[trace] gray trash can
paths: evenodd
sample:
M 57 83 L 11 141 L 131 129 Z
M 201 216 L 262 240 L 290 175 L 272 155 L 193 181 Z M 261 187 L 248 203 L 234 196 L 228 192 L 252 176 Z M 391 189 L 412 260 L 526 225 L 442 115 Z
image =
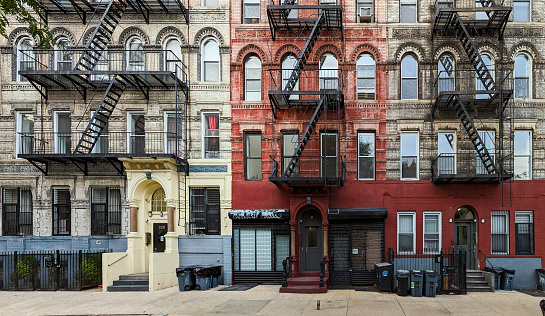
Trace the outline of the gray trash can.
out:
M 219 283 L 219 278 L 221 275 L 221 270 L 222 266 L 213 266 L 212 269 L 212 287 L 217 287 Z
M 195 278 L 193 272 L 193 267 L 181 267 L 176 269 L 176 273 L 178 278 L 179 286 L 179 291 L 190 291 L 195 285 Z
M 504 267 L 502 274 L 502 276 L 501 289 L 511 291 L 513 290 L 513 285 L 515 270 L 505 269 Z
M 208 290 L 211 286 L 212 280 L 210 269 L 207 267 L 199 266 L 201 267 L 197 267 L 193 270 L 195 277 L 195 281 L 196 285 L 194 289 L 202 291 Z
M 425 284 L 425 288 L 424 292 L 426 297 L 436 297 L 436 291 L 438 279 L 438 275 L 432 270 L 425 270 L 425 280 L 424 278 Z
M 485 267 L 485 271 L 489 272 L 494 273 L 494 278 L 495 276 L 494 283 L 494 288 L 495 290 L 499 290 L 501 287 L 501 282 L 503 269 L 498 267 L 494 268 L 489 267 Z
M 408 295 L 409 287 L 409 280 L 410 272 L 407 270 L 397 270 L 396 273 L 396 282 L 397 294 L 400 296 L 406 296 Z
M 536 269 L 536 270 L 538 277 L 538 283 L 541 288 L 542 291 L 545 291 L 545 269 Z
M 411 295 L 414 297 L 422 297 L 423 287 L 424 276 L 423 271 L 419 270 L 410 270 L 410 279 Z

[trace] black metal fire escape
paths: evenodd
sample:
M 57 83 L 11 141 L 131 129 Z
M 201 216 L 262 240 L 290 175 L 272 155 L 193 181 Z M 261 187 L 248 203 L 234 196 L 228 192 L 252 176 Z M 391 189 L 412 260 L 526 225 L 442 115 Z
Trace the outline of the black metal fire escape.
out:
M 454 36 L 460 43 L 475 71 L 475 77 L 481 82 L 488 97 L 486 100 L 478 102 L 473 97 L 467 98 L 467 90 L 460 93 L 449 91 L 438 93 L 432 108 L 432 119 L 436 111 L 449 108 L 453 109 L 476 152 L 478 158 L 482 163 L 482 167 L 489 176 L 495 175 L 500 182 L 504 180 L 510 176 L 503 173 L 500 159 L 494 160 L 494 153 L 490 153 L 478 132 L 476 125 L 468 112 L 468 107 L 476 107 L 481 106 L 483 110 L 490 110 L 497 106 L 500 119 L 514 91 L 502 88 L 502 84 L 497 84 L 491 72 L 483 61 L 472 39 L 471 34 L 478 36 L 487 33 L 497 34 L 500 41 L 501 40 L 511 9 L 506 7 L 496 6 L 493 0 L 481 0 L 482 9 L 475 9 L 474 13 L 478 12 L 486 14 L 487 19 L 474 19 L 468 18 L 468 12 L 472 12 L 472 9 L 458 7 L 456 2 L 448 2 L 437 0 L 435 8 L 435 18 L 433 22 L 432 40 L 435 35 Z M 449 59 L 440 60 L 447 74 L 454 68 Z

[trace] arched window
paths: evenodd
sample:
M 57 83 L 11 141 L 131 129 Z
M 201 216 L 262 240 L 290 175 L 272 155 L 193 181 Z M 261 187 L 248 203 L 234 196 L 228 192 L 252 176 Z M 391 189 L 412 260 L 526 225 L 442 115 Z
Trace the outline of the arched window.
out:
M 414 100 L 418 98 L 418 64 L 415 58 L 411 55 L 408 55 L 402 58 L 401 65 L 401 100 Z
M 127 43 L 127 71 L 143 71 L 145 68 L 145 58 L 143 50 L 143 43 L 140 38 L 136 37 L 132 37 Z
M 151 206 L 151 210 L 153 213 L 166 212 L 167 204 L 165 200 L 165 193 L 163 189 L 164 188 L 158 188 L 152 195 Z
M 531 76 L 530 78 L 531 70 L 530 59 L 527 54 L 522 53 L 515 56 L 514 67 L 514 98 L 521 99 L 531 99 Z
M 220 82 L 220 69 L 219 64 L 220 60 L 219 47 L 217 42 L 214 39 L 210 38 L 204 41 L 202 47 L 202 81 L 213 82 Z
M 27 71 L 35 69 L 35 58 L 33 50 L 32 52 L 33 46 L 33 41 L 28 37 L 23 37 L 18 41 L 17 46 L 17 82 L 26 82 L 27 80 L 18 73 L 21 71 Z
M 319 66 L 320 64 L 319 77 L 319 86 L 320 90 L 339 90 L 338 81 L 338 63 L 337 59 L 333 54 L 329 53 L 325 53 L 320 57 Z
M 438 93 L 445 91 L 455 91 L 455 66 L 453 58 L 450 54 L 444 54 L 440 56 L 438 63 Z
M 481 53 L 483 54 L 480 54 L 481 59 L 488 70 L 493 79 L 495 78 L 493 61 L 490 54 L 486 53 Z M 485 86 L 482 81 L 478 76 L 476 73 L 476 90 L 479 91 L 488 90 Z M 476 94 L 476 98 L 479 99 L 485 99 L 489 98 L 489 94 Z
M 256 56 L 250 56 L 245 63 L 244 75 L 245 79 L 244 84 L 244 91 L 245 95 L 244 99 L 248 101 L 261 101 L 261 84 L 262 78 L 261 67 L 261 63 L 260 59 Z
M 292 54 L 287 54 L 289 55 L 284 56 L 281 63 L 282 67 L 282 85 L 281 90 L 284 90 L 292 74 L 296 64 L 297 60 L 296 56 Z M 290 96 L 290 100 L 297 100 L 299 99 L 299 95 L 295 94 L 291 94 Z M 295 84 L 293 89 L 291 90 L 294 91 L 299 91 L 299 79 Z
M 376 93 L 376 74 L 375 61 L 371 54 L 366 53 L 359 56 L 357 63 L 357 100 L 374 100 Z
M 180 72 L 182 67 L 183 57 L 181 50 L 181 45 L 180 41 L 176 38 L 171 38 L 166 40 L 164 45 L 165 55 L 165 71 L 176 72 L 177 65 L 179 67 L 178 72 Z
M 72 52 L 70 49 L 70 42 L 65 38 L 60 38 L 55 45 L 54 50 L 55 50 L 54 57 L 54 64 L 55 70 L 62 71 L 68 71 L 72 69 Z

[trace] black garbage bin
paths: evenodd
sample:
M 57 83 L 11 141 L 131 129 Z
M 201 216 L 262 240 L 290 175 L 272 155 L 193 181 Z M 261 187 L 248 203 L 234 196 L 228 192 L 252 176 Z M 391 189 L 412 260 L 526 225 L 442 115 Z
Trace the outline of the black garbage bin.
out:
M 380 291 L 388 291 L 392 292 L 393 276 L 393 268 L 392 264 L 383 262 L 385 263 L 379 263 L 375 264 L 375 276 L 376 274 L 375 283 Z
M 502 276 L 501 289 L 506 290 L 512 291 L 513 289 L 513 284 L 515 272 L 517 270 L 512 270 L 503 268 Z
M 193 272 L 195 276 L 195 284 L 196 282 L 195 289 L 198 290 L 203 291 L 207 290 L 211 287 L 212 283 L 212 277 L 213 269 L 209 266 L 199 266 L 194 268 Z
M 425 276 L 424 280 L 425 284 L 425 288 L 424 292 L 426 297 L 436 297 L 436 293 L 438 278 L 438 274 L 434 272 L 436 271 L 430 270 L 425 270 Z
M 420 270 L 410 270 L 410 281 L 411 295 L 414 297 L 422 297 L 423 287 L 424 275 L 422 271 Z
M 489 272 L 494 273 L 494 278 L 495 276 L 494 283 L 494 288 L 495 290 L 499 290 L 501 288 L 501 284 L 502 276 L 503 269 L 498 267 L 485 267 L 485 271 Z
M 217 287 L 219 283 L 219 278 L 221 275 L 221 270 L 222 266 L 220 265 L 216 266 L 213 266 L 212 269 L 212 283 L 211 287 Z
M 193 267 L 181 267 L 176 269 L 176 273 L 178 278 L 179 286 L 179 290 L 182 291 L 190 291 L 195 285 L 195 277 L 193 273 Z
M 400 296 L 406 296 L 408 295 L 409 287 L 409 278 L 410 274 L 408 270 L 397 270 L 396 273 L 396 280 L 397 294 Z
M 542 291 L 545 291 L 545 269 L 536 269 L 536 270 L 538 277 L 538 283 L 541 288 Z

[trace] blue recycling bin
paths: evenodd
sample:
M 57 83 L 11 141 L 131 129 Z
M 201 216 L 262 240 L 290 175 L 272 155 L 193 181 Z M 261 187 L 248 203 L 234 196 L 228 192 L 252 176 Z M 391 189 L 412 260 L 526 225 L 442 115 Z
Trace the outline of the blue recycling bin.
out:
M 511 291 L 513 290 L 513 284 L 515 272 L 515 270 L 505 269 L 503 269 L 502 276 L 501 289 Z
M 410 270 L 410 281 L 411 295 L 414 297 L 422 297 L 423 291 L 423 287 L 424 275 L 423 271 L 419 270 Z
M 425 296 L 428 297 L 436 297 L 436 291 L 438 279 L 438 274 L 434 272 L 436 271 L 430 270 L 425 270 L 425 276 L 424 280 L 425 284 Z
M 179 291 L 190 291 L 195 285 L 195 277 L 193 273 L 193 267 L 181 267 L 176 269 L 176 273 L 178 278 L 179 286 Z

